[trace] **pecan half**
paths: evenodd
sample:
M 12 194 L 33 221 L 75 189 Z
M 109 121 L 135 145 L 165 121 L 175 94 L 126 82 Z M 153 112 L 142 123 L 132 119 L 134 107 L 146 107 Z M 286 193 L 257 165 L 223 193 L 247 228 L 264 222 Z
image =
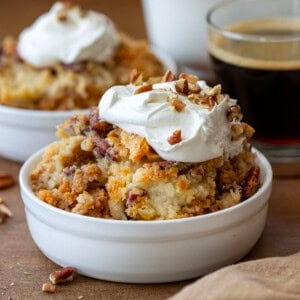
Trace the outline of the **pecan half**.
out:
M 181 130 L 177 130 L 173 132 L 172 136 L 170 136 L 167 140 L 170 145 L 173 145 L 178 143 L 181 142 L 182 138 L 181 140 Z
M 74 269 L 71 267 L 65 267 L 58 270 L 53 271 L 49 276 L 49 279 L 51 283 L 55 285 L 55 284 L 67 282 L 71 281 L 75 278 L 73 278 L 74 274 Z
M 5 172 L 1 172 L 0 170 L 0 189 L 3 189 L 13 186 L 15 182 L 13 176 Z

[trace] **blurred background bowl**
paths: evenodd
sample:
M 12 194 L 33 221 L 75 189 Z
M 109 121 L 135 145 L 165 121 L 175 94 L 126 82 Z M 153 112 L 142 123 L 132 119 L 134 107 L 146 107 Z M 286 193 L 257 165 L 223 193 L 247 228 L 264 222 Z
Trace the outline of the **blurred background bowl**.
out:
M 2 141 L 0 144 L 0 156 L 14 161 L 23 162 L 33 153 L 57 139 L 55 135 L 57 125 L 61 124 L 73 115 L 79 113 L 88 113 L 87 109 L 80 110 L 58 111 L 47 111 L 24 109 L 0 105 L 0 134 Z M 155 47 L 151 47 L 152 51 L 161 62 L 165 69 L 177 73 L 177 66 L 174 60 L 162 50 Z

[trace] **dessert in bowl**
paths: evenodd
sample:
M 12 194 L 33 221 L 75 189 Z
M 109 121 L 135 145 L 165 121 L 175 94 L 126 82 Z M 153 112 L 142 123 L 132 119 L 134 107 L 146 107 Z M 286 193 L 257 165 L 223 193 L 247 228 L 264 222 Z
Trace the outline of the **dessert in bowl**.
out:
M 23 161 L 31 154 L 40 148 L 55 140 L 55 128 L 53 124 L 58 125 L 71 116 L 75 110 L 82 110 L 98 104 L 99 98 L 109 87 L 118 84 L 127 84 L 130 78 L 130 74 L 133 69 L 143 73 L 144 78 L 161 76 L 168 68 L 176 72 L 176 65 L 170 57 L 158 49 L 152 48 L 143 40 L 136 40 L 117 30 L 111 20 L 103 14 L 92 11 L 86 11 L 75 5 L 65 2 L 56 2 L 49 11 L 38 18 L 32 25 L 21 32 L 17 40 L 9 37 L 3 41 L 0 59 L 0 113 L 5 116 L 0 122 L 0 132 L 8 141 L 5 146 L 0 146 L 0 155 L 19 161 Z M 26 146 L 21 149 L 18 140 L 20 135 Z
M 23 165 L 20 174 L 21 191 L 25 206 L 28 224 L 33 238 L 44 254 L 60 265 L 72 265 L 80 273 L 96 278 L 126 282 L 163 282 L 186 279 L 204 274 L 226 264 L 234 262 L 244 256 L 256 242 L 263 230 L 267 211 L 267 204 L 271 189 L 272 172 L 269 164 L 262 154 L 252 150 L 249 141 L 253 133 L 252 127 L 241 122 L 242 115 L 236 101 L 222 94 L 220 85 L 211 88 L 194 76 L 183 74 L 176 80 L 170 71 L 159 81 L 144 82 L 139 74 L 132 75 L 131 84 L 126 86 L 115 86 L 106 91 L 99 104 L 99 109 L 95 108 L 87 115 L 75 115 L 58 127 L 58 135 L 61 139 L 36 153 Z

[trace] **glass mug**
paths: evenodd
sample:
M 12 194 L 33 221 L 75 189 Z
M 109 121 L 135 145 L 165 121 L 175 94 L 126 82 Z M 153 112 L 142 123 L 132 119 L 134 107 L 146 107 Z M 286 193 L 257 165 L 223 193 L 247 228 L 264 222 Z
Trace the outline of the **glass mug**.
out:
M 234 0 L 222 2 L 211 9 L 207 14 L 208 32 L 208 49 L 213 65 L 216 82 L 221 83 L 223 92 L 228 93 L 232 98 L 236 98 L 243 111 L 245 121 L 252 125 L 256 130 L 253 141 L 255 146 L 265 154 L 275 164 L 290 163 L 291 169 L 285 172 L 295 175 L 300 173 L 300 0 Z

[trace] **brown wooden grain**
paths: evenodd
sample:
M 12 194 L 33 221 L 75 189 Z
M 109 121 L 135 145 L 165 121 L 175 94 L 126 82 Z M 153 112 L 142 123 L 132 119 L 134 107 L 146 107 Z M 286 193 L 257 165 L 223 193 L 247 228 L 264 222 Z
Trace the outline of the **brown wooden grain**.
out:
M 7 219 L 5 223 L 0 225 L 0 299 L 44 299 L 81 299 L 107 299 L 165 299 L 178 291 L 193 280 L 167 284 L 146 285 L 122 284 L 97 280 L 78 275 L 73 282 L 57 287 L 55 294 L 44 294 L 41 288 L 43 283 L 47 282 L 49 274 L 58 267 L 43 255 L 36 246 L 30 236 L 26 223 L 23 203 L 20 196 L 18 183 L 11 188 L 0 191 L 0 196 L 4 198 L 8 207 L 13 211 L 13 217 Z M 269 204 L 269 212 L 264 233 L 256 245 L 244 260 L 275 256 L 281 256 L 291 254 L 300 250 L 300 178 L 276 178 L 273 183 L 273 190 Z M 31 0 L 11 0 L 9 1 L 0 1 L 0 39 L 9 33 L 15 35 L 25 26 L 31 23 L 38 14 L 47 10 L 53 1 L 45 0 L 41 1 Z M 137 37 L 145 37 L 145 30 L 143 22 L 140 0 L 123 1 L 119 0 L 103 1 L 84 0 L 84 7 L 100 10 L 112 17 L 120 28 Z M 0 158 L 0 170 L 12 174 L 17 182 L 20 165 Z
M 140 0 L 132 0 L 128 1 L 120 0 L 111 0 L 107 1 L 93 0 L 74 0 L 73 2 L 78 3 L 87 9 L 93 9 L 103 13 L 110 17 L 115 23 L 118 28 L 138 38 L 142 38 L 146 36 L 145 28 Z M 29 26 L 36 18 L 39 15 L 47 11 L 55 1 L 51 0 L 12 0 L 6 1 L 2 0 L 0 3 L 0 39 L 9 34 L 15 36 L 25 27 Z

